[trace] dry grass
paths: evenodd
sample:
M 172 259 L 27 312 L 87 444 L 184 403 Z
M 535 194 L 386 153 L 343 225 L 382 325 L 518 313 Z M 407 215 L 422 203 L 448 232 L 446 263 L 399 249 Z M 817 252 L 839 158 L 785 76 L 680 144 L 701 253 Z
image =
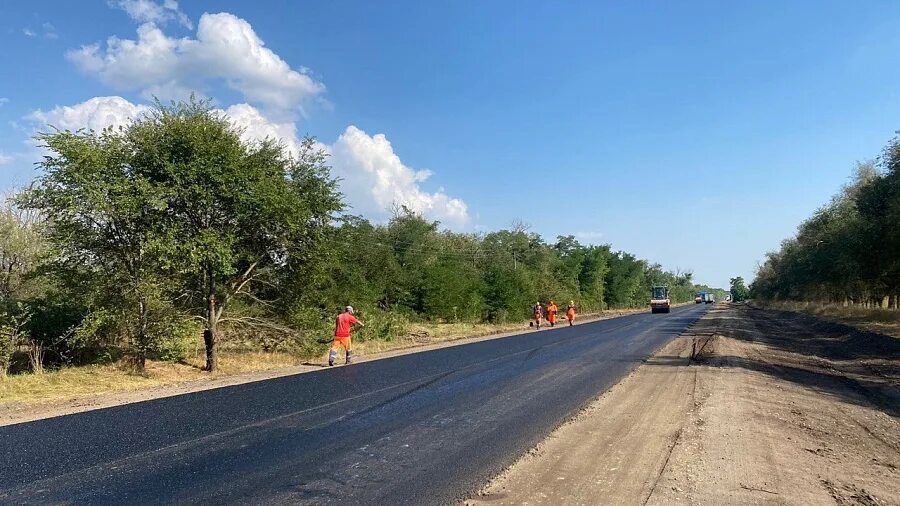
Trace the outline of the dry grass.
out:
M 278 368 L 298 364 L 299 358 L 284 353 L 242 352 L 222 352 L 219 359 L 220 371 L 211 376 L 201 370 L 205 360 L 201 357 L 191 357 L 184 363 L 148 361 L 145 373 L 137 374 L 124 363 L 71 367 L 39 374 L 27 374 L 11 375 L 0 380 L 0 405 L 7 403 L 45 403 L 65 399 L 79 398 L 110 393 L 139 390 L 191 381 Z
M 826 304 L 809 302 L 805 303 L 795 302 L 779 302 L 777 303 L 765 303 L 764 306 L 774 308 L 804 313 L 852 326 L 869 331 L 900 338 L 900 310 L 896 310 L 876 308 L 848 307 L 837 304 Z
M 151 371 L 146 375 L 131 374 L 117 365 L 103 365 L 66 368 L 38 375 L 34 374 L 23 374 L 8 376 L 0 381 L 0 403 L 38 403 L 68 398 L 146 388 L 167 384 L 167 375 L 160 378 Z M 156 364 L 150 364 L 149 371 L 156 369 Z M 179 367 L 174 364 L 169 364 L 171 368 Z
M 182 363 L 148 361 L 145 373 L 139 375 L 124 364 L 116 364 L 70 367 L 41 374 L 23 374 L 0 377 L 0 408 L 5 404 L 44 404 L 56 401 L 86 398 L 97 395 L 140 390 L 192 381 L 263 371 L 297 365 L 305 361 L 303 357 L 281 353 L 221 351 L 219 359 L 219 371 L 213 375 L 201 371 L 206 361 L 202 348 L 198 348 Z M 357 357 L 461 339 L 525 330 L 528 323 L 519 322 L 499 325 L 480 323 L 422 323 L 410 325 L 408 335 L 389 341 L 354 341 L 354 353 Z M 645 311 L 645 309 L 606 312 L 601 315 L 583 315 L 579 317 L 608 318 Z M 322 355 L 313 361 L 325 363 L 328 346 L 323 344 Z

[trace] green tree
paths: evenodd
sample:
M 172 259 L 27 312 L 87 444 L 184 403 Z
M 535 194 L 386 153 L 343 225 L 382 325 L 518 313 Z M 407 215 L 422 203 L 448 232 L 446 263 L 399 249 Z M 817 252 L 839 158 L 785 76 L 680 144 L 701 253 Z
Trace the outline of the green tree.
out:
M 30 286 L 29 278 L 39 267 L 46 253 L 47 245 L 40 233 L 40 220 L 38 214 L 15 205 L 13 197 L 0 203 L 0 311 L 5 306 L 34 294 L 36 287 Z
M 606 290 L 607 302 L 609 307 L 629 308 L 645 304 L 649 298 L 649 286 L 645 282 L 647 265 L 645 261 L 637 259 L 634 255 L 623 252 L 617 252 L 609 257 L 609 268 L 606 278 Z
M 832 200 L 799 226 L 796 236 L 785 240 L 778 251 L 770 252 L 751 286 L 754 296 L 765 299 L 786 299 L 816 301 L 880 307 L 886 305 L 895 308 L 900 304 L 900 262 L 896 253 L 900 247 L 900 142 L 895 138 L 885 148 L 878 162 L 859 163 L 854 169 L 851 180 Z
M 148 352 L 153 345 L 149 329 L 153 312 L 167 305 L 163 296 L 165 281 L 159 274 L 159 259 L 168 240 L 157 225 L 166 206 L 165 193 L 142 174 L 134 170 L 134 154 L 122 131 L 107 129 L 100 133 L 89 131 L 44 133 L 38 136 L 49 152 L 41 164 L 43 172 L 37 182 L 19 198 L 23 207 L 38 212 L 44 218 L 47 237 L 56 251 L 56 269 L 83 273 L 82 279 L 89 280 L 93 288 L 84 292 L 92 294 L 94 311 L 121 314 L 124 318 L 117 330 L 125 334 L 128 346 L 138 368 L 143 369 Z
M 732 301 L 736 302 L 740 302 L 748 299 L 750 295 L 750 291 L 747 287 L 743 278 L 739 276 L 730 279 L 730 292 Z
M 151 186 L 165 195 L 163 230 L 168 234 L 166 257 L 169 270 L 178 276 L 183 299 L 189 309 L 199 311 L 205 324 L 204 337 L 208 372 L 217 370 L 219 330 L 225 312 L 236 298 L 254 298 L 254 288 L 277 278 L 277 270 L 293 262 L 302 262 L 325 236 L 335 213 L 343 207 L 323 154 L 313 139 L 305 138 L 297 155 L 291 155 L 282 144 L 271 139 L 250 143 L 241 142 L 241 132 L 206 102 L 193 101 L 166 106 L 159 105 L 150 113 L 127 129 L 127 140 L 134 150 L 133 169 L 148 179 Z

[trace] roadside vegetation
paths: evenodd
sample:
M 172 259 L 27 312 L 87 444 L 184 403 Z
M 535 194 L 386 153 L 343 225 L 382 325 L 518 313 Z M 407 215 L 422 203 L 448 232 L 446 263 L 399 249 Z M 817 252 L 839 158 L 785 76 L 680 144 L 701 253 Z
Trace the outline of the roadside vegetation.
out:
M 750 290 L 747 286 L 743 277 L 738 276 L 730 279 L 730 289 L 729 293 L 733 302 L 740 302 L 748 300 L 750 297 Z
M 770 252 L 751 287 L 754 298 L 763 301 L 811 303 L 853 308 L 890 310 L 896 319 L 896 311 L 900 306 L 900 138 L 894 138 L 877 159 L 856 165 L 851 181 L 830 202 L 801 224 L 795 237 L 785 240 L 778 251 Z
M 163 375 L 160 364 L 179 364 L 199 371 L 236 370 L 242 353 L 250 364 L 260 352 L 279 357 L 308 357 L 320 354 L 331 335 L 334 315 L 346 304 L 352 304 L 368 325 L 357 336 L 361 342 L 387 342 L 423 332 L 432 335 L 453 334 L 438 327 L 471 327 L 473 332 L 526 320 L 535 301 L 574 302 L 581 313 L 646 306 L 651 285 L 668 284 L 674 303 L 692 301 L 695 292 L 712 289 L 694 284 L 691 272 L 672 272 L 606 245 L 590 247 L 564 235 L 549 243 L 523 225 L 486 234 L 454 233 L 401 206 L 387 223 L 376 223 L 348 214 L 325 154 L 310 137 L 292 154 L 277 140 L 241 142 L 241 132 L 205 102 L 192 101 L 157 107 L 127 127 L 101 131 L 51 131 L 38 136 L 47 153 L 39 164 L 40 174 L 30 187 L 8 198 L 0 213 L 0 375 L 36 373 L 84 364 L 97 374 L 104 366 Z

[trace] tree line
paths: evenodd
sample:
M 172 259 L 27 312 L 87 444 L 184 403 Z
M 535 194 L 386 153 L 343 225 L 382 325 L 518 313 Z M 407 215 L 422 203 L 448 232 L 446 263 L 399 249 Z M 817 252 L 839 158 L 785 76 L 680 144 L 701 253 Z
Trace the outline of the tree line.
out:
M 876 159 L 857 164 L 850 181 L 832 199 L 801 224 L 795 237 L 785 240 L 778 251 L 769 253 L 751 286 L 754 297 L 772 300 L 814 301 L 852 306 L 896 308 L 900 305 L 900 138 L 893 138 Z
M 386 224 L 347 214 L 338 183 L 330 174 L 326 156 L 309 137 L 293 155 L 276 139 L 243 143 L 240 130 L 201 100 L 157 106 L 129 126 L 101 131 L 54 131 L 38 135 L 46 151 L 34 184 L 8 199 L 0 218 L 0 373 L 14 366 L 16 353 L 27 358 L 28 368 L 128 359 L 140 371 L 147 359 L 180 360 L 202 338 L 207 370 L 215 371 L 220 347 L 316 354 L 330 334 L 334 313 L 351 303 L 367 320 L 362 339 L 392 339 L 411 321 L 509 322 L 527 319 L 534 301 L 574 301 L 581 312 L 645 306 L 651 285 L 668 284 L 674 302 L 690 301 L 698 290 L 711 290 L 693 283 L 691 272 L 673 272 L 611 247 L 582 245 L 571 235 L 548 242 L 522 225 L 485 234 L 453 233 L 401 206 Z

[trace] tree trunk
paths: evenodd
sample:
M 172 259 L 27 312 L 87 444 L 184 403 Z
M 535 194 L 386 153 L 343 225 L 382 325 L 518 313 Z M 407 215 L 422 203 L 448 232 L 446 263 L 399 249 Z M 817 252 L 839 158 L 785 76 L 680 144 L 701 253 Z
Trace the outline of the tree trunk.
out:
M 140 373 L 145 373 L 146 367 L 147 349 L 149 345 L 149 339 L 147 335 L 149 316 L 148 306 L 142 298 L 139 302 L 139 324 L 136 354 L 133 361 L 133 365 L 136 371 Z
M 143 350 L 139 350 L 133 361 L 134 367 L 137 372 L 141 373 L 145 372 L 146 368 L 146 351 L 142 349 Z
M 204 329 L 204 339 L 206 350 L 206 371 L 213 372 L 217 370 L 217 339 L 213 330 L 209 329 Z
M 204 332 L 204 340 L 206 351 L 206 370 L 209 372 L 215 372 L 218 368 L 217 362 L 218 356 L 217 342 L 218 340 L 217 330 L 218 318 L 217 306 L 215 294 L 215 279 L 210 275 L 208 287 L 209 286 L 207 313 L 207 327 Z

